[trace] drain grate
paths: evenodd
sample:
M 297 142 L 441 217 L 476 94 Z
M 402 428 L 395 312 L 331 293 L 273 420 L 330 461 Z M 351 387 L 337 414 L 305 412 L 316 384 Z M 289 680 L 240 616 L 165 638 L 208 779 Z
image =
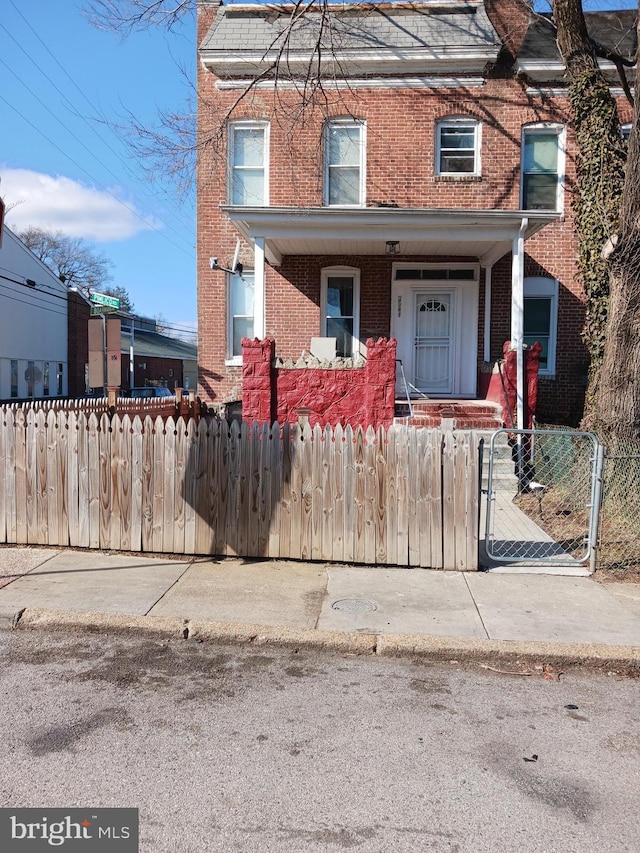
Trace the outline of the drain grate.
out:
M 377 610 L 377 605 L 370 601 L 362 599 L 342 599 L 335 601 L 332 605 L 332 609 L 335 610 L 352 614 L 360 614 L 372 612 Z

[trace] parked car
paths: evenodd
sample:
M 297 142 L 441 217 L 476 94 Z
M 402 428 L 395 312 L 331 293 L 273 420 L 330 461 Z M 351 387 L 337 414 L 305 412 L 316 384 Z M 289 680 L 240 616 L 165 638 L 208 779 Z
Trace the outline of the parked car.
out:
M 157 387 L 153 386 L 147 387 L 135 387 L 130 390 L 129 395 L 132 398 L 144 398 L 167 397 L 171 397 L 175 396 L 168 388 L 161 386 Z

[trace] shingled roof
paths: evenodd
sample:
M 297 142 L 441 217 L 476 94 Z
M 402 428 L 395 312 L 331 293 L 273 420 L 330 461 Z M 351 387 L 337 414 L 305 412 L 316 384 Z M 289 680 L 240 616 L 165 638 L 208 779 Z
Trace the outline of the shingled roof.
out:
M 392 66 L 402 64 L 402 73 L 414 73 L 421 70 L 432 70 L 433 62 L 450 59 L 453 70 L 465 71 L 464 61 L 473 57 L 477 68 L 481 69 L 487 61 L 494 61 L 500 48 L 500 40 L 487 15 L 482 2 L 462 2 L 457 5 L 428 2 L 403 5 L 391 3 L 362 3 L 341 5 L 329 11 L 330 26 L 320 33 L 321 15 L 311 9 L 296 20 L 288 37 L 287 60 L 305 62 L 319 39 L 327 56 L 338 56 L 342 69 L 367 71 L 373 63 Z M 291 19 L 292 6 L 234 5 L 220 6 L 213 24 L 200 46 L 201 59 L 219 76 L 234 76 L 268 66 L 285 42 L 285 35 Z
M 637 9 L 627 9 L 613 12 L 586 12 L 585 17 L 588 31 L 592 39 L 606 48 L 616 52 L 628 59 L 635 59 L 637 47 L 636 23 Z M 517 57 L 523 60 L 548 60 L 554 62 L 562 62 L 557 46 L 555 29 L 548 15 L 535 17 L 530 24 Z

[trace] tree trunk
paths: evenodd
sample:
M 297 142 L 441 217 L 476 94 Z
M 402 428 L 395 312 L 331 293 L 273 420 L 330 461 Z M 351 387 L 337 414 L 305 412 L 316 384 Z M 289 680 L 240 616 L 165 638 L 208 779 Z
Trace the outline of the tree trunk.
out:
M 579 267 L 587 302 L 583 337 L 590 356 L 589 381 L 585 403 L 584 425 L 589 428 L 609 430 L 609 422 L 603 419 L 609 389 L 604 387 L 603 361 L 608 350 L 618 345 L 611 339 L 607 323 L 610 292 L 620 286 L 620 275 L 613 276 L 602 250 L 619 230 L 620 205 L 625 179 L 626 146 L 621 136 L 616 103 L 609 90 L 609 84 L 598 66 L 598 61 L 587 31 L 581 0 L 554 0 L 554 12 L 559 48 L 567 70 L 569 96 L 572 108 L 577 147 L 576 164 L 576 184 L 573 201 L 579 250 Z

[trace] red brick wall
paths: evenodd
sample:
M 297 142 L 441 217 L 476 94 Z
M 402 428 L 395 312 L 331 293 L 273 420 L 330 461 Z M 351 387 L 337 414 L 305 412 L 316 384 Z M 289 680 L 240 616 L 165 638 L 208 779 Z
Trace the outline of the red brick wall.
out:
M 575 266 L 576 245 L 571 207 L 575 143 L 569 122 L 569 106 L 566 98 L 528 96 L 525 82 L 507 77 L 503 72 L 487 77 L 483 86 L 454 89 L 347 89 L 325 109 L 308 110 L 292 139 L 286 122 L 277 120 L 274 93 L 261 88 L 242 100 L 232 113 L 234 118 L 253 117 L 270 121 L 270 205 L 322 207 L 321 133 L 326 115 L 355 115 L 367 123 L 366 204 L 370 206 L 393 203 L 403 207 L 519 210 L 520 203 L 520 144 L 523 124 L 550 120 L 567 125 L 566 187 L 563 218 L 526 243 L 525 275 L 547 275 L 560 281 L 557 363 L 556 378 L 540 377 L 539 411 L 541 416 L 570 421 L 580 417 L 587 358 L 581 339 L 585 302 Z M 223 144 L 204 150 L 199 168 L 198 225 L 199 395 L 209 404 L 241 399 L 241 367 L 227 364 L 226 275 L 209 269 L 209 256 L 217 255 L 227 267 L 231 262 L 238 234 L 218 209 L 226 200 L 226 155 Z M 361 338 L 390 335 L 391 262 L 386 257 L 286 257 L 280 269 L 266 268 L 266 334 L 277 340 L 279 355 L 297 357 L 320 332 L 320 271 L 323 266 L 346 265 L 361 269 Z M 445 178 L 434 175 L 436 121 L 444 115 L 475 115 L 482 123 L 482 177 Z M 501 357 L 503 343 L 510 337 L 511 261 L 507 255 L 493 269 L 491 344 L 491 358 Z M 201 102 L 199 121 L 201 138 L 216 125 L 238 96 L 238 91 L 216 91 L 213 74 L 198 68 Z M 514 43 L 521 39 L 526 14 L 520 14 L 516 0 L 494 0 L 490 12 L 496 23 L 495 8 L 500 9 Z M 199 38 L 203 38 L 215 8 L 207 6 L 199 10 Z M 479 360 L 482 356 L 484 287 L 480 287 Z M 253 249 L 243 242 L 240 258 L 247 268 L 253 267 Z M 293 105 L 296 94 L 280 89 L 278 102 Z M 630 107 L 620 98 L 621 119 L 630 120 Z M 425 258 L 395 256 L 394 260 L 430 260 Z
M 272 338 L 263 341 L 243 339 L 242 396 L 242 417 L 249 422 L 298 422 L 302 409 L 308 414 L 310 425 L 336 425 L 388 426 L 393 422 L 396 355 L 396 340 L 367 340 L 367 353 L 364 367 L 344 368 L 277 368 L 273 366 L 275 343 Z

